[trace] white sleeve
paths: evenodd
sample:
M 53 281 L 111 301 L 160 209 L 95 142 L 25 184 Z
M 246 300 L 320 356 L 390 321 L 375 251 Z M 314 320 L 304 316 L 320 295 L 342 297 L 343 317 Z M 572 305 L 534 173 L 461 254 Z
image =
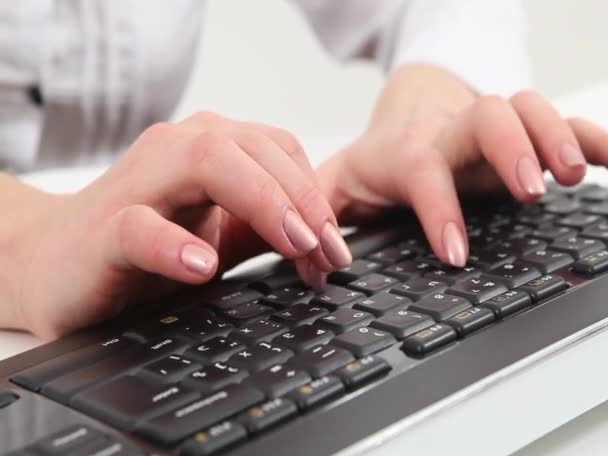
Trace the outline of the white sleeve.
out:
M 527 20 L 520 0 L 294 0 L 304 13 L 323 45 L 338 59 L 345 60 L 356 57 L 374 57 L 388 72 L 400 65 L 410 63 L 429 63 L 442 67 L 458 76 L 480 93 L 497 93 L 507 96 L 520 89 L 530 87 L 532 83 L 531 70 L 528 51 Z

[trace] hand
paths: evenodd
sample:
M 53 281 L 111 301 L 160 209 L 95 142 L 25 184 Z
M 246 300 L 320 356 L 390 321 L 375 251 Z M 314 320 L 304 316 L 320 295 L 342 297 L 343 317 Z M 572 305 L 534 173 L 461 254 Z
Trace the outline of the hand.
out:
M 160 124 L 150 127 L 109 171 L 82 191 L 72 195 L 45 196 L 45 210 L 40 210 L 34 228 L 23 234 L 15 269 L 18 286 L 13 293 L 22 327 L 48 339 L 106 319 L 121 311 L 126 304 L 151 293 L 156 294 L 179 283 L 200 284 L 209 281 L 216 273 L 220 256 L 222 268 L 269 247 L 290 259 L 307 258 L 319 270 L 330 271 L 351 263 L 350 253 L 337 229 L 337 222 L 329 204 L 318 188 L 313 170 L 296 140 L 284 131 L 266 126 L 232 121 L 215 114 L 196 114 L 180 124 Z
M 547 167 L 562 185 L 577 184 L 584 176 L 587 163 L 608 165 L 608 133 L 583 119 L 564 119 L 541 95 L 529 91 L 521 92 L 508 99 L 495 96 L 478 97 L 467 87 L 450 74 L 434 68 L 420 67 L 401 70 L 388 82 L 367 130 L 358 140 L 324 164 L 318 170 L 320 183 L 341 223 L 356 222 L 374 216 L 389 207 L 406 204 L 412 207 L 420 220 L 433 251 L 443 262 L 462 267 L 467 262 L 468 250 L 465 226 L 456 193 L 493 192 L 507 189 L 520 202 L 534 201 L 546 192 L 542 169 Z

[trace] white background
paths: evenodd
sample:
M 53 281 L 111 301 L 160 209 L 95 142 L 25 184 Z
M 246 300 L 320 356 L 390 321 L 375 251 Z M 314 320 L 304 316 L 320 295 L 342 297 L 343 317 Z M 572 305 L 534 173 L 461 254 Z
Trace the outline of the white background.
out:
M 362 62 L 342 65 L 331 58 L 322 50 L 313 34 L 290 2 L 283 0 L 210 0 L 200 49 L 196 56 L 197 64 L 188 89 L 176 113 L 176 118 L 201 109 L 217 111 L 232 117 L 261 121 L 285 127 L 302 137 L 325 137 L 358 130 L 363 127 L 376 94 L 382 83 L 382 75 L 376 66 Z M 608 79 L 608 2 L 604 0 L 524 0 L 529 15 L 531 50 L 538 89 L 550 97 L 554 98 Z

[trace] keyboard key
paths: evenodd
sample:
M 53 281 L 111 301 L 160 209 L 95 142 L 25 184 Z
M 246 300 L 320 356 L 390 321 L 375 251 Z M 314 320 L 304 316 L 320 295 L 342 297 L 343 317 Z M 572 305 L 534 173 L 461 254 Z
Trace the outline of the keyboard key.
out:
M 485 249 L 471 252 L 469 256 L 469 261 L 474 265 L 483 269 L 490 269 L 512 261 L 515 259 L 514 254 L 508 250 L 499 248 L 493 248 L 491 249 Z
M 577 211 L 581 209 L 581 204 L 578 200 L 567 198 L 562 198 L 545 205 L 545 210 L 548 212 L 560 215 L 570 214 Z
M 409 298 L 391 293 L 378 293 L 354 305 L 352 308 L 370 313 L 377 317 L 384 315 L 386 312 L 399 306 L 409 305 L 412 302 Z
M 371 381 L 388 373 L 391 369 L 390 365 L 382 358 L 374 356 L 366 356 L 366 357 L 350 362 L 342 368 L 335 372 L 335 373 L 344 383 L 346 387 L 350 389 L 359 387 Z
M 112 381 L 82 392 L 74 396 L 70 404 L 77 409 L 102 420 L 122 430 L 128 431 L 132 430 L 136 422 L 151 416 L 160 414 L 198 398 L 201 395 L 190 389 L 180 385 L 168 385 L 152 382 L 133 376 L 124 376 Z
M 287 366 L 308 371 L 313 377 L 318 378 L 328 374 L 337 369 L 349 363 L 355 359 L 351 353 L 345 349 L 329 345 L 323 345 L 305 351 L 297 355 L 288 362 Z
M 184 324 L 183 333 L 184 336 L 197 341 L 203 342 L 217 336 L 226 336 L 231 331 L 232 327 L 230 324 L 213 316 L 210 315 L 196 321 L 191 321 Z
M 525 291 L 519 290 L 511 290 L 507 292 L 497 296 L 481 304 L 481 308 L 488 308 L 495 314 L 497 318 L 504 318 L 530 305 L 532 301 L 529 295 Z
M 245 426 L 250 433 L 255 434 L 263 431 L 271 427 L 296 415 L 298 410 L 296 404 L 289 399 L 280 397 L 268 401 L 253 407 L 244 412 L 237 418 L 240 423 Z
M 311 324 L 323 316 L 329 313 L 327 309 L 313 305 L 305 304 L 296 304 L 288 309 L 277 313 L 272 318 L 272 319 L 293 328 L 294 327 L 302 325 Z
M 244 349 L 245 347 L 242 343 L 225 337 L 216 337 L 201 344 L 191 348 L 185 352 L 185 356 L 197 359 L 204 364 L 209 364 L 220 361 L 225 361 L 234 354 Z
M 469 279 L 481 275 L 481 270 L 473 266 L 467 266 L 463 268 L 459 268 L 442 265 L 440 267 L 429 271 L 424 274 L 424 277 L 433 280 L 438 280 L 451 285 L 452 284 L 458 281 Z
M 383 274 L 393 277 L 400 281 L 404 282 L 416 277 L 420 276 L 426 272 L 434 269 L 433 265 L 428 262 L 416 262 L 409 260 L 407 260 L 391 266 L 383 270 Z
M 383 266 L 381 263 L 363 259 L 355 259 L 350 266 L 344 268 L 330 274 L 328 280 L 332 283 L 340 285 L 345 285 L 360 278 L 361 277 L 373 272 L 380 270 Z
M 534 212 L 525 213 L 527 212 L 521 212 L 517 219 L 521 223 L 530 225 L 534 227 L 538 227 L 546 225 L 550 223 L 555 220 L 557 216 L 555 214 L 540 212 L 532 213 Z
M 265 294 L 269 294 L 281 289 L 288 288 L 299 288 L 296 286 L 302 283 L 302 282 L 296 271 L 290 271 L 286 272 L 274 272 L 263 278 L 255 281 L 249 287 Z
M 16 401 L 19 397 L 11 391 L 0 388 L 0 409 L 6 407 Z
M 446 290 L 448 286 L 447 283 L 431 279 L 419 277 L 420 278 L 414 278 L 404 283 L 398 285 L 390 290 L 393 293 L 407 297 L 415 301 L 423 298 L 426 296 L 436 293 L 440 293 Z
M 239 385 L 231 384 L 221 390 L 157 417 L 142 421 L 137 427 L 135 432 L 139 435 L 163 446 L 173 446 L 198 431 L 220 422 L 264 400 L 264 393 L 248 385 Z
M 584 229 L 581 234 L 584 237 L 598 239 L 602 241 L 608 241 L 608 223 L 602 222 Z
M 574 213 L 562 218 L 558 218 L 555 223 L 560 226 L 564 226 L 578 229 L 582 229 L 589 226 L 602 220 L 600 216 L 594 214 Z
M 608 200 L 608 189 L 601 187 L 595 187 L 584 191 L 579 194 L 580 197 L 583 201 L 600 202 Z
M 565 253 L 552 250 L 540 250 L 528 254 L 522 257 L 522 260 L 538 268 L 543 273 L 549 273 L 567 266 L 571 264 L 574 260 L 571 256 Z
M 111 380 L 129 370 L 137 369 L 143 365 L 175 353 L 180 353 L 185 349 L 185 344 L 177 339 L 171 338 L 166 338 L 119 353 L 91 365 L 59 377 L 48 383 L 42 389 L 42 394 L 62 403 L 67 402 L 72 395 L 99 382 Z
M 244 289 L 214 298 L 209 304 L 220 311 L 226 311 L 247 303 L 258 300 L 264 296 L 260 292 L 253 289 L 246 288 Z
M 50 381 L 70 372 L 93 364 L 103 359 L 138 345 L 130 339 L 122 336 L 104 340 L 93 345 L 90 345 L 45 361 L 42 363 L 19 372 L 11 377 L 11 381 L 22 387 L 36 392 L 40 390 L 42 386 Z
M 525 255 L 531 253 L 538 250 L 543 250 L 547 247 L 547 243 L 541 239 L 531 238 L 523 237 L 525 238 L 518 238 L 506 240 L 499 243 L 498 246 L 502 249 L 508 250 L 514 252 L 516 256 Z
M 288 394 L 289 398 L 296 403 L 299 409 L 306 410 L 311 408 L 336 397 L 340 395 L 344 392 L 344 386 L 341 380 L 334 376 L 323 376 L 297 388 L 297 389 Z
M 436 324 L 413 335 L 405 339 L 403 345 L 402 349 L 408 356 L 421 357 L 453 341 L 457 338 L 457 333 L 452 327 L 446 324 Z
M 370 260 L 387 265 L 393 264 L 414 257 L 416 253 L 413 249 L 405 246 L 399 247 L 395 246 L 391 246 L 371 254 L 368 257 Z
M 366 327 L 363 327 L 341 334 L 332 341 L 332 344 L 346 349 L 353 353 L 358 357 L 363 357 L 387 348 L 396 343 L 396 339 L 390 334 L 380 330 Z
M 398 282 L 396 279 L 391 277 L 376 273 L 372 273 L 348 284 L 349 288 L 366 294 L 369 296 L 391 287 Z
M 141 371 L 141 375 L 151 378 L 157 382 L 174 383 L 179 381 L 189 374 L 201 368 L 201 365 L 185 357 L 178 355 L 170 355 L 168 356 L 145 366 Z
M 577 234 L 577 230 L 572 228 L 553 225 L 548 225 L 550 226 L 545 226 L 533 231 L 532 236 L 549 242 L 553 242 L 563 238 L 571 237 Z
M 326 329 L 314 327 L 310 325 L 303 325 L 281 335 L 272 341 L 295 352 L 301 352 L 318 345 L 323 345 L 328 343 L 334 337 L 334 333 Z
M 263 391 L 269 398 L 277 398 L 302 385 L 308 383 L 311 379 L 310 375 L 304 370 L 293 367 L 286 364 L 276 364 L 267 369 L 259 372 L 249 378 L 248 382 Z
M 288 328 L 282 324 L 269 320 L 258 320 L 238 329 L 233 330 L 230 334 L 231 338 L 238 340 L 248 345 L 252 345 L 261 342 L 270 340 L 284 332 L 287 332 Z
M 114 441 L 104 437 L 102 437 L 84 445 L 76 450 L 69 453 L 68 456 L 144 456 L 145 454 L 142 450 L 134 447 L 123 442 Z
M 237 367 L 232 366 L 225 363 L 217 362 L 212 365 L 206 367 L 191 374 L 184 380 L 184 384 L 193 389 L 201 392 L 205 394 L 211 393 L 225 387 L 230 384 L 241 382 L 248 375 L 246 371 Z
M 253 302 L 245 303 L 224 312 L 223 315 L 227 320 L 236 326 L 244 326 L 256 320 L 269 316 L 274 311 L 271 307 L 263 305 L 255 301 Z
M 238 352 L 229 359 L 228 364 L 251 372 L 257 372 L 265 369 L 275 364 L 283 364 L 293 356 L 293 352 L 287 348 L 266 342 L 262 342 L 255 346 Z
M 541 272 L 529 264 L 520 261 L 516 261 L 511 263 L 506 263 L 496 268 L 492 269 L 487 272 L 486 277 L 504 283 L 509 288 L 515 288 L 541 275 Z
M 63 455 L 75 449 L 92 441 L 98 440 L 101 436 L 99 432 L 87 426 L 81 425 L 76 425 L 54 433 L 44 438 L 35 444 L 36 454 L 51 455 Z
M 124 333 L 123 336 L 134 340 L 141 343 L 145 343 L 163 337 L 169 337 L 184 326 L 186 322 L 199 319 L 203 316 L 209 316 L 208 312 L 195 309 L 184 313 L 175 313 L 165 314 L 161 316 L 129 330 Z
M 508 290 L 504 285 L 484 276 L 483 276 L 479 278 L 474 278 L 461 282 L 457 283 L 448 289 L 448 293 L 460 296 L 466 299 L 471 303 L 476 305 L 502 293 Z
M 579 237 L 580 236 L 575 236 L 563 239 L 554 242 L 551 246 L 551 249 L 564 252 L 570 255 L 575 259 L 579 259 L 603 249 L 606 247 L 604 243 L 596 239 Z
M 283 308 L 291 306 L 298 303 L 308 303 L 315 293 L 312 290 L 298 287 L 289 287 L 276 290 L 270 294 L 261 299 L 262 303 L 278 308 Z
M 477 331 L 482 328 L 487 326 L 495 321 L 495 316 L 492 310 L 482 307 L 473 307 L 458 313 L 442 322 L 454 328 L 459 337 L 464 337 Z
M 204 431 L 199 431 L 190 439 L 183 444 L 180 450 L 180 456 L 197 456 L 210 455 L 234 445 L 246 439 L 247 433 L 245 429 L 241 424 L 234 421 L 225 421 Z
M 577 273 L 585 275 L 595 275 L 608 270 L 608 250 L 602 250 L 581 259 L 575 262 L 573 266 L 573 270 Z
M 538 301 L 544 299 L 565 289 L 569 286 L 564 279 L 555 275 L 544 275 L 525 284 L 520 289 L 527 292 L 531 297 L 533 301 Z
M 400 308 L 394 309 L 388 312 L 382 317 L 374 321 L 370 325 L 371 327 L 385 331 L 391 334 L 398 339 L 402 339 L 423 329 L 436 323 L 431 317 Z
M 322 293 L 312 299 L 310 303 L 327 308 L 331 311 L 335 310 L 341 307 L 351 305 L 366 296 L 363 293 L 345 288 L 336 286 L 329 285 Z
M 435 321 L 440 321 L 450 317 L 461 311 L 471 307 L 471 303 L 461 297 L 447 294 L 438 293 L 430 295 L 412 304 L 408 308 L 408 310 L 431 316 Z
M 331 331 L 336 334 L 352 330 L 363 326 L 367 326 L 373 319 L 373 315 L 359 310 L 347 308 L 341 308 L 334 312 L 319 319 L 315 324 L 315 326 Z
M 608 201 L 604 201 L 596 204 L 592 204 L 588 205 L 585 209 L 585 212 L 602 216 L 608 216 Z

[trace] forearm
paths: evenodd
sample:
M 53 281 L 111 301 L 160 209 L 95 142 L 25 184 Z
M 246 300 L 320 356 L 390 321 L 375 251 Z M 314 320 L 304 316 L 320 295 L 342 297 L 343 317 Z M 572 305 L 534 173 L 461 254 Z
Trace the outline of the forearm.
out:
M 22 285 L 20 280 L 22 276 L 32 239 L 37 231 L 39 232 L 45 229 L 36 222 L 39 218 L 40 211 L 47 210 L 50 196 L 27 185 L 12 176 L 0 172 L 0 211 L 3 215 L 0 228 L 0 328 L 24 329 L 25 325 L 19 306 Z

